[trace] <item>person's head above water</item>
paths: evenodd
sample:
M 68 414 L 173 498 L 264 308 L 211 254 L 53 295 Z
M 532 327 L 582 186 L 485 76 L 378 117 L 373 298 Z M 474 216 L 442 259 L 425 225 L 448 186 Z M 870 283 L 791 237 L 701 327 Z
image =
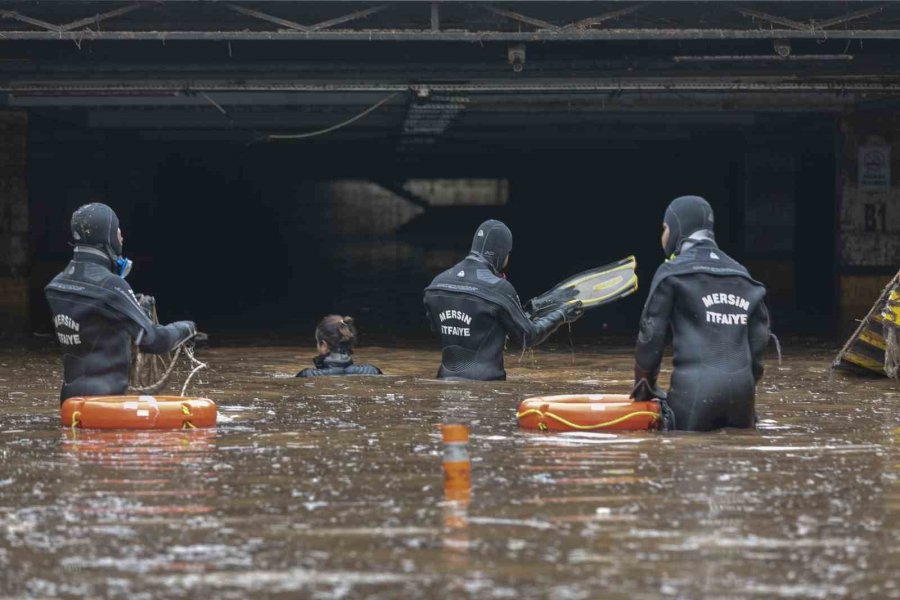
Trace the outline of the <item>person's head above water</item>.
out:
M 92 203 L 81 206 L 73 214 L 71 220 L 71 232 L 76 246 L 86 246 L 94 248 L 104 253 L 111 260 L 111 267 L 124 277 L 130 269 L 132 263 L 122 257 L 124 240 L 119 225 L 119 220 L 115 212 L 108 206 L 102 203 Z
M 332 353 L 352 354 L 357 336 L 357 331 L 353 323 L 353 318 L 348 316 L 328 315 L 319 322 L 315 334 L 318 350 L 321 356 Z
M 672 201 L 666 210 L 663 223 L 662 246 L 667 257 L 681 252 L 684 243 L 690 239 L 714 239 L 714 216 L 712 208 L 706 200 L 698 196 L 681 196 Z
M 476 231 L 471 248 L 471 252 L 487 261 L 497 273 L 502 272 L 506 266 L 512 247 L 512 233 L 504 223 L 496 220 L 488 220 L 481 224 Z
M 76 244 L 90 246 L 105 250 L 107 245 L 117 256 L 122 254 L 122 240 L 118 217 L 110 207 L 102 203 L 91 203 L 82 206 L 73 213 L 71 220 L 71 229 L 73 238 Z

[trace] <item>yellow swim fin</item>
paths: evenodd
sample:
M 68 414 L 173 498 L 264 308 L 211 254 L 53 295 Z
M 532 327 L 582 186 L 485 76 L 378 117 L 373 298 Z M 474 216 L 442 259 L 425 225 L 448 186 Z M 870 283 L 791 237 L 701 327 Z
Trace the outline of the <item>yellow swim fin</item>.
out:
M 622 260 L 580 273 L 565 280 L 547 292 L 531 300 L 526 306 L 533 318 L 542 316 L 569 302 L 580 300 L 586 310 L 609 303 L 632 294 L 638 290 L 638 280 L 636 272 L 636 260 L 633 255 Z

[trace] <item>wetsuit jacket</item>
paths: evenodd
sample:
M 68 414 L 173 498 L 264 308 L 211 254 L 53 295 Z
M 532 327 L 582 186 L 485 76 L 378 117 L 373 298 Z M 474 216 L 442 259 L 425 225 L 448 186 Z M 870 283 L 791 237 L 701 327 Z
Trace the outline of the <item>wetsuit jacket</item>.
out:
M 332 353 L 326 356 L 317 356 L 314 360 L 315 368 L 307 368 L 300 371 L 295 377 L 310 377 L 329 376 L 352 375 L 383 375 L 382 371 L 378 368 L 374 366 L 366 364 L 362 365 L 354 365 L 350 355 L 342 353 Z
M 191 328 L 184 322 L 162 326 L 153 323 L 138 303 L 129 284 L 111 271 L 108 257 L 82 250 L 76 252 L 73 261 L 45 287 L 45 293 L 53 314 L 56 334 L 64 350 L 64 381 L 61 392 L 61 400 L 77 396 L 119 395 L 127 392 L 131 363 L 131 346 L 135 339 L 143 352 L 156 354 L 170 351 L 193 335 Z
M 507 338 L 524 347 L 531 347 L 543 342 L 565 319 L 564 312 L 557 310 L 539 319 L 531 320 L 522 309 L 517 293 L 509 282 L 496 274 L 487 262 L 475 255 L 469 255 L 466 259 L 436 277 L 425 291 L 424 300 L 426 315 L 433 331 L 442 337 L 442 361 L 437 376 L 443 378 L 482 380 L 502 380 L 506 378 L 503 356 L 504 343 Z
M 651 387 L 655 387 L 667 334 L 671 327 L 673 335 L 673 371 L 668 401 L 675 414 L 675 428 L 685 430 L 707 430 L 724 427 L 753 427 L 755 420 L 755 384 L 763 375 L 762 355 L 769 338 L 769 318 L 764 301 L 765 287 L 751 277 L 745 268 L 722 252 L 712 240 L 705 240 L 686 250 L 659 268 L 654 278 L 642 316 L 636 352 L 635 380 L 646 378 Z

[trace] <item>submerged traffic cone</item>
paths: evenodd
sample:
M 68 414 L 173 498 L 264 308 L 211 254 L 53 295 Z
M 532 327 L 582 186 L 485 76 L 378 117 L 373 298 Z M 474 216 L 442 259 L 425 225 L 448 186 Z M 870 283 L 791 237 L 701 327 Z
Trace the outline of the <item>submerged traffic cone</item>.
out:
M 471 491 L 471 464 L 468 449 L 469 431 L 467 426 L 459 424 L 442 425 L 443 449 L 443 459 L 445 500 L 469 500 Z
M 444 490 L 444 503 L 443 510 L 444 530 L 443 547 L 457 555 L 453 562 L 458 562 L 460 557 L 459 553 L 466 553 L 469 547 L 468 524 L 468 508 L 471 497 L 471 464 L 468 449 L 469 430 L 467 426 L 459 424 L 442 425 L 443 449 Z

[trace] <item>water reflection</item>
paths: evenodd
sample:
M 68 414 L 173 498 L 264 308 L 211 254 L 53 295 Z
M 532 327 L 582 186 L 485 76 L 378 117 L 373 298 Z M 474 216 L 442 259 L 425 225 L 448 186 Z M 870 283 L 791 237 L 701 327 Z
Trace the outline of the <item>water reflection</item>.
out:
M 61 448 L 65 462 L 66 481 L 63 492 L 67 506 L 66 519 L 91 539 L 109 535 L 113 539 L 135 541 L 145 532 L 162 527 L 190 527 L 198 516 L 214 513 L 212 498 L 215 492 L 206 485 L 216 446 L 216 430 L 154 431 L 101 431 L 66 428 L 62 434 Z M 112 569 L 127 572 L 203 571 L 216 568 L 235 553 L 227 548 L 176 544 L 153 556 L 137 551 L 133 556 L 122 556 L 101 545 L 93 546 L 86 555 L 66 557 L 63 561 L 64 568 L 84 571 Z
M 442 511 L 443 515 L 443 531 L 442 544 L 449 565 L 456 567 L 463 567 L 468 564 L 468 551 L 470 546 L 468 509 L 471 502 L 471 463 L 469 451 L 469 442 L 470 434 L 468 426 L 461 424 L 444 424 L 441 426 L 443 451 L 444 494 Z
M 578 349 L 574 358 L 567 352 L 508 357 L 511 380 L 505 383 L 450 383 L 431 380 L 439 355 L 431 350 L 361 349 L 359 359 L 387 366 L 388 377 L 307 381 L 286 377 L 307 360 L 306 348 L 263 348 L 209 350 L 202 358 L 213 366 L 198 390 L 217 400 L 227 418 L 215 431 L 103 432 L 61 430 L 55 398 L 59 368 L 57 355 L 0 353 L 0 401 L 0 567 L 16 576 L 0 578 L 0 596 L 246 597 L 250 595 L 319 597 L 636 598 L 897 598 L 900 420 L 895 382 L 837 377 L 827 369 L 830 352 L 796 351 L 781 367 L 771 365 L 759 396 L 760 431 L 665 435 L 656 433 L 545 434 L 519 431 L 513 414 L 522 397 L 550 392 L 627 391 L 628 350 Z M 439 423 L 461 422 L 470 426 L 471 496 L 457 498 L 444 487 Z

